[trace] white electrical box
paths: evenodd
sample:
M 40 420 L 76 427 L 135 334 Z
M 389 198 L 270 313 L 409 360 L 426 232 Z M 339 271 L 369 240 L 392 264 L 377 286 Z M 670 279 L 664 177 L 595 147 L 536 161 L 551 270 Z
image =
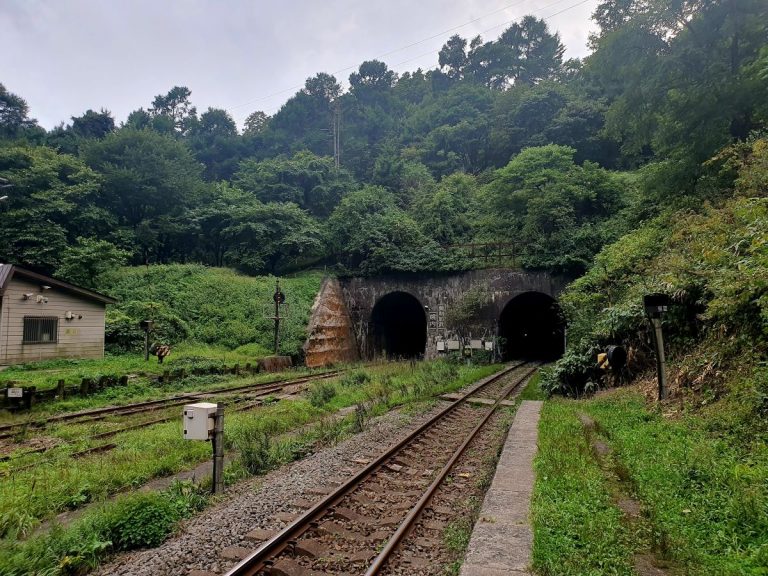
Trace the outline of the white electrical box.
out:
M 183 413 L 183 435 L 184 439 L 195 440 L 208 440 L 213 433 L 214 425 L 214 418 L 217 408 L 217 404 L 204 402 L 184 406 Z

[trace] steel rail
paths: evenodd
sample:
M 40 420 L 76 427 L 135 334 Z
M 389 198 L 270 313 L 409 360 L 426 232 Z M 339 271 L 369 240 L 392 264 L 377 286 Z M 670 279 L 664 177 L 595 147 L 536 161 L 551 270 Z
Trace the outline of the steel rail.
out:
M 468 446 L 496 411 L 504 399 L 516 389 L 532 374 L 537 370 L 539 366 L 535 366 L 520 379 L 505 389 L 482 420 L 472 431 L 446 464 L 419 500 L 414 506 L 387 543 L 371 564 L 364 576 L 374 576 L 380 572 L 402 540 L 409 532 L 420 515 L 455 464 L 465 451 Z
M 392 446 L 384 453 L 292 522 L 272 538 L 264 543 L 227 572 L 223 576 L 258 576 L 261 571 L 273 564 L 272 560 L 286 549 L 332 507 L 346 495 L 351 492 L 362 482 L 396 453 L 464 402 L 479 390 L 497 381 L 528 362 L 522 362 L 506 368 L 476 385 L 407 436 Z
M 246 390 L 260 390 L 268 387 L 283 386 L 330 378 L 342 374 L 342 369 L 315 375 L 302 376 L 298 378 L 274 380 L 231 387 L 223 387 L 206 391 L 185 393 L 168 398 L 108 407 L 57 415 L 43 420 L 10 424 L 0 426 L 0 439 L 13 436 L 17 430 L 27 427 L 38 428 L 43 428 L 53 423 L 80 419 L 84 422 L 94 421 L 114 415 L 118 416 L 144 412 L 148 412 L 180 405 L 188 401 L 221 394 L 226 394 Z
M 262 383 L 255 385 L 236 387 L 240 390 L 250 388 L 256 388 L 256 394 L 245 404 L 241 406 L 234 406 L 233 412 L 242 412 L 254 409 L 263 404 L 263 398 L 288 387 L 306 382 L 330 378 L 342 371 L 331 373 L 325 373 L 318 375 L 312 375 L 290 380 L 286 380 L 281 383 L 266 385 Z M 134 424 L 115 430 L 94 434 L 88 438 L 92 440 L 109 438 L 118 434 L 141 428 L 174 420 L 177 416 L 170 416 Z M 0 471 L 0 477 L 4 477 L 45 464 L 54 460 L 54 457 L 44 460 Z M 78 458 L 89 454 L 110 451 L 118 446 L 114 444 L 105 444 L 70 454 L 69 458 Z M 133 410 L 130 411 L 104 415 L 99 417 L 75 422 L 75 424 L 90 422 L 108 417 L 112 415 L 121 416 L 150 411 L 152 410 Z M 26 451 L 18 457 L 46 452 L 56 446 Z M 171 408 L 184 402 L 178 402 L 154 408 L 158 410 Z M 203 398 L 209 395 L 216 395 L 212 392 L 207 392 L 185 400 Z M 14 459 L 9 456 L 0 457 L 0 462 L 7 462 Z M 231 388 L 226 390 L 231 392 Z

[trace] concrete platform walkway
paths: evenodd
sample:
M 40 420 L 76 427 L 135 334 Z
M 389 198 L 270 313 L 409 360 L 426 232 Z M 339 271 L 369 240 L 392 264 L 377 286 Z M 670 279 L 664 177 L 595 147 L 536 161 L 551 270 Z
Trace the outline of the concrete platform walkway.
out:
M 460 576 L 516 576 L 532 574 L 529 570 L 533 537 L 529 516 L 530 505 L 534 482 L 533 460 L 537 450 L 538 426 L 542 401 L 523 401 L 518 410 L 504 446 L 491 486 L 486 494 L 478 521 L 475 525 Z

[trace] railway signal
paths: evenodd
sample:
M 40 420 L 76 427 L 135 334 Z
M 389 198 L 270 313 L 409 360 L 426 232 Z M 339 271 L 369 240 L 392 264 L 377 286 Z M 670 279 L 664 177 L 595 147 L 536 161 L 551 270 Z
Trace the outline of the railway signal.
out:
M 285 304 L 286 298 L 285 294 L 280 290 L 279 279 L 277 279 L 275 291 L 273 297 L 275 308 L 275 313 L 273 318 L 274 322 L 274 352 L 275 356 L 279 356 L 279 329 L 281 317 L 280 316 L 280 307 Z

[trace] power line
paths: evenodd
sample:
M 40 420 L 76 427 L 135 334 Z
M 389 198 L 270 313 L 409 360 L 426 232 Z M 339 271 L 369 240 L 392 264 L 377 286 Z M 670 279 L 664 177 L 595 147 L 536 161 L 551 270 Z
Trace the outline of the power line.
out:
M 526 2 L 528 0 L 518 0 L 518 1 L 458 25 L 454 26 L 430 36 L 373 57 L 373 59 L 379 59 L 419 45 L 475 23 L 485 18 L 510 9 Z M 244 107 L 292 91 L 300 89 L 305 85 L 298 84 L 293 86 L 283 89 L 238 105 L 232 106 L 232 110 Z M 350 65 L 331 72 L 332 75 L 355 69 L 357 65 Z M 515 21 L 515 19 L 489 29 L 491 30 Z M 545 9 L 553 5 L 549 5 L 545 7 L 533 10 L 533 12 Z
M 383 54 L 373 58 L 376 59 L 398 52 L 436 38 L 442 35 L 473 23 L 488 16 L 508 9 L 521 3 L 516 3 L 474 19 L 461 25 L 456 26 L 440 33 Z M 231 109 L 239 108 L 291 91 L 303 88 L 304 84 L 301 84 L 275 92 L 266 96 L 255 99 L 247 103 L 231 107 Z M 433 49 L 419 55 L 390 65 L 392 68 L 424 58 L 439 53 L 439 49 Z M 541 19 L 547 21 L 556 16 L 594 0 L 580 0 L 580 1 L 548 16 Z M 481 35 L 516 22 L 519 18 L 515 18 L 489 28 L 484 30 L 479 33 Z M 538 12 L 562 3 L 565 0 L 559 0 L 546 6 L 530 11 L 533 12 Z M 284 104 L 279 105 L 262 111 L 266 113 L 278 111 Z M 344 71 L 353 69 L 357 66 L 349 66 L 330 73 L 337 74 Z
M 435 49 L 422 54 L 396 63 L 391 65 L 392 67 L 399 66 L 424 57 L 435 54 Z M 583 0 L 575 4 L 570 6 L 560 11 L 542 19 L 545 21 L 566 11 L 593 0 Z M 511 24 L 517 21 L 517 19 L 512 19 L 482 31 L 478 34 L 482 35 L 494 30 Z M 557 0 L 557 1 L 544 7 L 534 10 L 537 11 L 545 10 L 563 2 L 565 0 Z

